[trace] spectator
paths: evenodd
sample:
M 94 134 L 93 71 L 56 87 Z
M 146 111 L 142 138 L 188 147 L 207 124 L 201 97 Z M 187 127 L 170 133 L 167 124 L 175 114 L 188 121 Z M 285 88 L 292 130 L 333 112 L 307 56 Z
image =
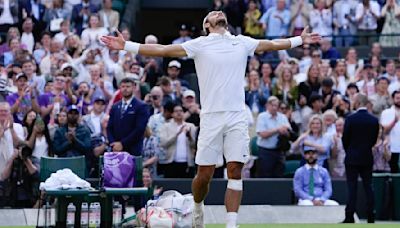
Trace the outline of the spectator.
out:
M 384 132 L 383 127 L 380 127 L 378 139 L 376 143 L 372 149 L 373 157 L 373 172 L 376 173 L 389 173 L 390 171 L 390 167 L 389 163 L 391 159 L 391 154 L 389 146 L 388 137 L 385 136 Z
M 400 38 L 397 36 L 391 36 L 389 35 L 395 34 L 399 31 L 400 27 L 400 18 L 399 20 L 400 12 L 400 8 L 398 4 L 395 0 L 388 0 L 385 5 L 382 9 L 381 13 L 381 17 L 385 18 L 385 23 L 384 21 L 383 29 L 381 33 L 384 36 L 381 36 L 379 41 L 382 46 L 387 47 L 396 47 L 400 45 Z M 390 36 L 385 36 L 388 35 Z
M 59 41 L 57 39 L 53 38 L 51 41 L 50 46 L 50 50 L 47 54 L 47 55 L 43 57 L 40 63 L 38 63 L 41 74 L 45 75 L 47 78 L 51 78 L 56 75 L 60 68 L 62 63 L 66 62 L 69 58 L 63 51 L 62 48 L 63 48 L 63 44 Z
M 298 84 L 306 80 L 306 73 L 308 69 L 312 63 L 311 52 L 310 45 L 306 44 L 304 44 L 302 50 L 303 50 L 303 54 L 299 62 L 299 74 L 297 75 L 295 75 L 295 77 L 297 84 Z
M 362 0 L 358 5 L 356 9 L 356 18 L 355 18 L 358 23 L 358 28 L 357 35 L 359 35 L 359 45 L 371 45 L 376 39 L 377 20 L 379 19 L 380 15 L 380 9 L 379 5 L 376 1 L 368 0 Z
M 322 119 L 320 115 L 313 115 L 309 121 L 309 131 L 305 132 L 292 144 L 293 149 L 296 150 L 299 148 L 305 151 L 310 150 L 314 150 L 318 152 L 318 157 L 317 164 L 329 170 L 328 160 L 330 157 L 331 152 L 336 153 L 336 138 L 331 135 L 325 133 L 325 127 Z M 302 160 L 303 165 L 304 164 L 305 160 Z
M 263 28 L 265 32 L 265 36 L 270 39 L 288 36 L 288 32 L 289 24 L 291 18 L 290 15 L 290 11 L 285 8 L 285 0 L 278 0 L 277 3 L 276 7 L 272 7 L 267 11 L 263 15 L 259 21 L 261 23 Z
M 260 70 L 260 62 L 256 56 L 251 56 L 249 60 L 247 66 L 247 72 L 249 72 L 253 70 L 258 71 Z
M 20 8 L 21 15 L 23 20 L 27 17 L 28 17 L 32 18 L 34 25 L 33 33 L 34 33 L 35 40 L 38 40 L 40 36 L 40 33 L 45 30 L 46 26 L 46 24 L 44 20 L 44 16 L 46 12 L 46 7 L 42 4 L 40 2 L 32 1 L 21 1 Z
M 226 15 L 227 18 L 230 18 L 229 23 L 230 31 L 232 31 L 232 34 L 238 35 L 242 33 L 242 29 L 244 17 L 246 10 L 246 5 L 244 0 L 223 0 L 223 9 L 222 9 Z
M 10 27 L 7 32 L 6 38 L 2 45 L 0 45 L 0 56 L 4 54 L 5 52 L 10 51 L 9 45 L 9 41 L 14 38 L 20 38 L 20 33 L 17 27 Z M 21 49 L 26 49 L 26 46 L 21 45 Z M 0 27 L 1 29 L 1 24 Z
M 389 146 L 391 154 L 391 158 L 389 163 L 390 167 L 392 173 L 399 173 L 399 166 L 398 166 L 400 150 L 400 140 L 398 140 L 400 136 L 400 93 L 399 89 L 392 93 L 393 106 L 383 111 L 380 120 L 382 126 L 383 126 L 385 134 L 389 134 Z
M 72 103 L 71 101 L 71 97 L 68 97 L 65 93 L 66 78 L 64 76 L 60 75 L 55 77 L 55 82 L 52 91 L 48 93 L 45 93 L 39 97 L 39 104 L 41 108 L 41 114 L 47 124 L 49 120 L 51 112 L 54 110 L 55 114 L 58 114 L 63 107 L 67 107 Z
M 161 134 L 160 130 L 162 126 L 172 118 L 172 114 L 174 110 L 175 104 L 172 102 L 168 102 L 163 105 L 162 112 L 157 114 L 155 114 L 150 117 L 147 125 L 151 131 L 152 134 L 156 139 L 157 144 L 156 145 L 159 152 L 158 156 L 157 173 L 158 176 L 162 176 L 164 175 L 167 164 L 167 159 L 165 150 L 160 146 L 160 134 Z
M 51 115 L 51 117 L 48 126 L 50 136 L 52 143 L 54 140 L 54 138 L 56 130 L 61 127 L 67 124 L 67 111 L 65 110 L 60 110 L 60 111 L 57 115 L 53 112 Z
M 311 65 L 317 65 L 317 66 L 321 64 L 322 62 L 322 58 L 321 60 L 322 54 L 321 50 L 317 49 L 313 49 L 311 53 L 312 62 Z
M 246 104 L 250 107 L 253 114 L 257 114 L 262 112 L 265 110 L 264 107 L 267 97 L 265 97 L 261 90 L 260 85 L 259 75 L 257 71 L 253 70 L 251 71 L 250 71 L 248 75 L 249 85 L 248 89 L 245 92 L 245 100 Z
M 368 96 L 375 94 L 375 79 L 377 76 L 378 75 L 376 71 L 374 71 L 371 64 L 365 64 L 364 69 L 361 73 L 361 77 L 362 76 L 358 82 L 356 84 L 359 90 L 363 93 Z
M 244 16 L 244 34 L 254 37 L 260 37 L 264 34 L 263 33 L 261 25 L 258 20 L 261 17 L 261 13 L 255 0 L 252 0 L 248 1 L 248 7 L 247 11 Z
M 336 119 L 335 123 L 336 133 L 335 138 L 336 136 L 337 148 L 336 153 L 332 153 L 329 165 L 330 165 L 331 171 L 331 175 L 332 177 L 343 178 L 345 177 L 345 167 L 344 163 L 345 157 L 345 151 L 343 147 L 342 138 L 343 134 L 344 124 L 345 123 L 344 118 L 340 117 Z
M 36 96 L 35 89 L 31 87 L 27 84 L 28 79 L 26 75 L 21 73 L 16 76 L 16 83 L 18 91 L 7 96 L 7 101 L 11 107 L 11 113 L 14 118 L 14 122 L 18 123 L 22 123 L 22 120 L 29 110 L 33 109 L 37 112 L 40 112 L 40 108 Z
M 389 85 L 392 82 L 396 81 L 396 72 L 395 61 L 390 59 L 391 60 L 387 60 L 386 63 L 385 69 L 386 73 L 382 75 L 382 76 L 387 78 L 389 81 Z
M 92 97 L 104 97 L 108 101 L 110 100 L 114 91 L 113 90 L 113 86 L 111 82 L 105 79 L 103 74 L 102 74 L 100 66 L 96 64 L 89 66 L 89 72 L 91 80 L 90 87 L 93 91 Z
M 25 148 L 30 151 L 31 159 L 38 169 L 40 169 L 40 165 L 39 167 L 41 157 L 46 157 L 53 156 L 53 151 L 52 153 L 53 145 L 49 133 L 48 127 L 41 118 L 38 113 L 32 111 L 27 113 L 27 116 L 24 118 L 28 121 L 29 117 L 31 119 L 33 118 L 28 116 L 29 115 L 35 116 L 34 120 L 30 120 L 32 123 L 28 129 L 26 138 L 18 140 L 18 145 L 24 145 L 29 148 Z M 18 136 L 17 134 L 17 138 L 19 138 Z
M 388 87 L 390 82 L 388 78 L 382 76 L 377 79 L 376 88 L 376 93 L 370 96 L 369 97 L 370 103 L 371 101 L 373 106 L 372 108 L 373 114 L 379 118 L 379 117 L 383 110 L 387 109 L 388 108 L 392 105 L 391 97 L 388 92 Z
M 104 97 L 95 97 L 94 100 L 93 107 L 92 111 L 88 114 L 82 117 L 82 124 L 86 126 L 90 131 L 91 139 L 91 143 L 92 153 L 85 154 L 88 162 L 87 166 L 89 170 L 89 176 L 96 177 L 98 174 L 98 158 L 103 155 L 106 150 L 107 152 L 107 131 L 106 127 L 107 125 L 108 117 L 105 113 L 105 107 L 106 102 Z
M 343 118 L 347 118 L 347 116 L 351 114 L 351 108 L 350 99 L 346 97 L 338 97 L 337 102 L 336 109 L 334 105 L 334 107 L 338 116 Z
M 180 94 L 178 94 L 173 91 L 172 82 L 170 78 L 165 76 L 164 76 L 160 78 L 159 82 L 159 86 L 161 87 L 163 94 L 163 104 L 164 104 L 169 101 L 173 102 L 177 104 L 181 104 Z M 178 82 L 177 84 L 179 84 Z
M 120 20 L 120 16 L 118 12 L 112 9 L 112 0 L 103 0 L 103 9 L 98 12 L 99 13 L 100 21 L 100 26 L 106 28 L 109 32 L 113 32 L 117 30 Z
M 171 60 L 173 61 L 169 62 L 167 70 L 167 76 L 171 79 L 173 91 L 175 93 L 179 96 L 181 95 L 184 90 L 189 89 L 189 85 L 187 81 L 178 78 L 179 74 L 180 76 L 181 68 L 181 63 L 176 60 Z
M 345 162 L 348 193 L 348 198 L 345 211 L 346 215 L 344 223 L 354 223 L 354 213 L 356 210 L 358 176 L 361 177 L 366 195 L 367 207 L 367 213 L 368 223 L 374 223 L 375 218 L 374 207 L 374 196 L 372 188 L 372 175 L 373 161 L 372 148 L 375 144 L 377 140 L 379 131 L 379 123 L 378 119 L 367 112 L 366 107 L 368 103 L 368 97 L 362 94 L 358 94 L 354 100 L 354 107 L 358 111 L 346 118 L 342 140 L 343 142 L 343 146 L 346 152 Z
M 79 111 L 76 105 L 72 105 L 68 107 L 67 118 L 67 124 L 58 128 L 55 133 L 54 140 L 54 153 L 60 157 L 86 156 L 90 152 L 91 148 L 91 144 L 90 133 L 89 129 L 85 126 L 78 123 L 80 115 L 79 116 Z
M 148 109 L 145 103 L 134 97 L 133 93 L 138 85 L 132 78 L 124 78 L 120 84 L 120 89 L 122 96 L 122 100 L 113 105 L 110 112 L 110 117 L 107 128 L 107 133 L 108 139 L 113 151 L 126 151 L 133 155 L 138 156 L 142 154 L 143 140 L 143 136 L 149 118 Z
M 156 87 L 153 87 L 148 95 L 151 107 L 150 105 L 150 110 L 149 112 L 150 116 L 163 112 L 162 111 L 163 97 L 163 93 L 161 88 L 158 86 L 154 86 Z
M 313 64 L 309 67 L 307 75 L 307 81 L 301 82 L 299 85 L 299 98 L 300 100 L 303 96 L 305 98 L 308 105 L 311 105 L 310 98 L 311 94 L 314 93 L 318 93 L 321 87 L 319 75 L 320 71 L 318 65 Z
M 69 20 L 71 17 L 71 11 L 67 10 L 68 9 L 63 8 L 64 2 L 64 0 L 53 0 L 53 7 L 49 9 L 47 9 L 45 14 L 44 16 L 44 20 L 47 24 L 47 30 L 51 31 L 52 32 L 56 32 L 60 31 L 61 23 L 65 20 Z
M 5 33 L 10 27 L 19 23 L 19 1 L 15 0 L 6 0 L 2 1 L 1 6 L 2 11 L 0 13 L 0 33 Z
M 84 55 L 86 53 L 82 53 L 82 47 L 79 36 L 75 35 L 70 35 L 65 38 L 64 43 L 65 47 L 65 51 L 75 60 L 80 59 L 78 58 L 82 56 L 80 55 Z M 84 60 L 85 59 L 81 60 L 84 61 Z
M 12 164 L 14 158 L 18 157 L 18 153 L 13 148 L 17 146 L 17 142 L 14 142 L 11 131 L 11 126 L 21 140 L 24 138 L 24 131 L 21 124 L 11 122 L 12 119 L 10 117 L 11 113 L 10 106 L 7 102 L 0 102 L 0 151 L 2 156 L 0 158 L 0 181 L 1 185 L 5 184 L 3 181 L 8 178 L 9 174 L 4 170 Z
M 16 59 L 17 52 L 21 46 L 19 38 L 14 38 L 9 40 L 8 44 L 10 51 L 4 52 L 3 60 L 3 64 L 6 66 L 14 63 Z
M 400 89 L 400 65 L 398 65 L 397 67 L 396 65 L 395 75 L 394 79 L 391 84 L 390 84 L 388 88 L 389 94 L 391 94 L 395 91 Z
M 179 37 L 174 40 L 173 40 L 172 44 L 181 44 L 192 39 L 190 36 L 190 34 L 189 27 L 185 24 L 181 24 L 179 28 Z
M 63 20 L 60 24 L 60 32 L 56 34 L 55 33 L 54 39 L 55 39 L 60 42 L 64 44 L 64 42 L 68 36 L 74 35 L 70 30 L 70 21 L 68 20 Z M 72 54 L 71 57 L 73 56 Z
M 34 47 L 36 43 L 35 40 L 33 33 L 32 34 L 33 28 L 33 22 L 31 18 L 27 17 L 24 21 L 22 25 L 22 32 L 23 30 L 21 37 L 21 44 L 25 45 L 27 51 L 28 49 L 29 53 L 33 53 Z
M 92 100 L 92 96 L 94 91 L 93 89 L 90 89 L 90 87 L 89 83 L 85 82 L 80 82 L 82 83 L 79 83 L 76 93 L 78 96 L 76 104 L 81 112 L 82 116 L 83 115 L 89 114 L 89 109 L 92 104 L 93 98 Z
M 160 145 L 165 149 L 166 153 L 166 157 L 167 163 L 165 173 L 165 178 L 190 178 L 194 177 L 194 152 L 193 150 L 195 146 L 196 128 L 193 124 L 184 121 L 184 114 L 182 106 L 178 105 L 174 107 L 174 111 L 172 115 L 173 119 L 162 126 L 160 130 Z
M 260 86 L 263 93 L 264 97 L 268 98 L 270 96 L 272 88 L 274 85 L 276 81 L 274 77 L 273 79 L 273 72 L 272 67 L 269 63 L 265 62 L 261 64 L 261 79 Z
M 338 117 L 335 111 L 331 109 L 329 109 L 324 112 L 322 116 L 323 120 L 323 124 L 325 127 L 325 134 L 329 136 L 334 136 L 337 134 L 336 127 L 335 123 L 338 118 Z
M 291 17 L 290 21 L 290 25 L 289 34 L 294 36 L 298 36 L 302 34 L 303 29 L 309 25 L 309 19 L 310 13 L 312 9 L 312 5 L 307 2 L 308 1 L 302 0 L 295 0 L 297 1 L 292 1 L 292 3 L 290 6 Z
M 163 75 L 163 68 L 162 70 L 163 62 L 163 58 L 159 57 L 154 57 L 142 56 L 138 54 L 136 57 L 140 63 L 140 64 L 144 66 L 144 71 L 146 72 L 146 76 L 145 81 L 149 84 L 151 88 L 155 86 L 157 84 L 157 80 Z M 158 44 L 158 39 L 155 35 L 150 34 L 145 37 L 145 44 Z
M 325 0 L 316 0 L 315 3 L 315 9 L 313 9 L 310 13 L 310 24 L 312 31 L 324 37 L 331 37 L 332 35 L 332 12 L 330 8 L 326 8 L 326 4 Z M 326 38 L 330 40 L 332 39 L 330 38 Z
M 143 151 L 143 167 L 149 171 L 152 176 L 156 175 L 157 173 L 156 167 L 158 159 L 158 155 L 160 154 L 159 148 L 160 149 L 158 138 L 152 135 L 152 133 L 149 127 L 146 127 L 145 134 L 144 132 Z
M 356 35 L 356 27 L 355 14 L 358 1 L 354 0 L 339 0 L 334 3 L 333 8 L 333 22 L 336 35 L 339 35 L 335 39 L 336 47 L 347 47 L 351 46 L 354 40 L 353 36 Z
M 41 34 L 41 39 L 40 46 L 36 48 L 33 52 L 33 56 L 37 64 L 40 64 L 41 60 L 48 54 L 50 53 L 51 38 L 51 34 L 49 32 L 45 31 Z M 36 46 L 38 46 L 37 44 Z
M 294 120 L 292 113 L 293 113 L 293 109 L 287 104 L 284 102 L 280 101 L 279 108 L 279 112 L 285 115 L 290 125 L 291 129 L 290 141 L 294 141 L 297 137 L 299 133 L 299 127 L 295 121 Z
M 356 77 L 362 69 L 364 64 L 364 62 L 361 58 L 358 62 L 358 59 L 357 52 L 355 48 L 352 47 L 348 49 L 346 57 L 346 73 L 350 82 L 355 82 L 356 78 Z
M 325 38 L 320 41 L 320 45 L 322 53 L 322 59 L 336 60 L 341 58 L 341 56 L 338 50 L 334 47 L 332 47 L 332 44 L 330 39 Z
M 330 176 L 327 169 L 323 167 L 321 167 L 317 164 L 318 152 L 317 150 L 305 150 L 304 153 L 304 159 L 306 160 L 306 164 L 296 170 L 293 181 L 294 191 L 299 200 L 297 205 L 304 206 L 335 206 L 339 205 L 337 202 L 329 199 L 332 194 L 332 185 Z
M 74 23 L 74 28 L 76 32 L 76 34 L 81 35 L 82 31 L 85 29 L 89 27 L 89 15 L 90 15 L 97 12 L 98 8 L 88 0 L 82 0 L 82 2 L 78 4 L 73 6 L 71 19 Z
M 381 44 L 378 42 L 374 42 L 372 45 L 370 55 L 369 53 L 369 57 L 373 57 L 374 56 L 378 57 L 379 60 L 388 58 L 383 54 L 383 53 Z M 372 60 L 370 61 L 371 63 L 372 65 Z
M 294 108 L 297 100 L 298 100 L 298 89 L 297 84 L 293 77 L 293 75 L 290 69 L 286 67 L 287 68 L 284 68 L 277 81 L 272 91 L 272 94 L 278 98 L 281 101 L 288 104 L 291 108 Z
M 100 47 L 100 43 L 99 38 L 104 35 L 108 35 L 108 31 L 105 27 L 101 27 L 99 23 L 100 23 L 100 18 L 98 14 L 91 14 L 89 17 L 89 24 L 87 28 L 82 31 L 81 38 L 82 43 L 83 47 L 90 48 L 98 48 Z
M 325 78 L 322 80 L 321 87 L 321 93 L 323 101 L 323 106 L 322 111 L 325 111 L 333 108 L 334 104 L 334 100 L 337 99 L 338 94 L 340 97 L 340 92 L 336 90 L 333 89 L 334 82 L 333 81 L 331 78 Z
M 373 69 L 378 75 L 384 72 L 384 69 L 381 62 L 381 58 L 377 55 L 373 55 L 370 57 L 370 61 L 369 61 L 372 66 Z M 372 46 L 376 46 L 380 47 L 379 43 L 378 45 L 374 45 Z M 373 48 L 374 50 L 374 47 Z
M 340 92 L 340 94 L 345 95 L 346 90 L 348 82 L 348 77 L 346 69 L 346 64 L 345 60 L 337 60 L 336 62 L 335 71 L 333 75 L 334 76 L 333 79 L 335 83 L 335 84 L 334 88 Z
M 186 90 L 183 94 L 183 103 L 182 107 L 184 112 L 184 118 L 185 122 L 194 124 L 198 128 L 200 124 L 200 112 L 201 112 L 199 104 L 196 103 L 196 96 L 194 91 L 190 90 Z
M 278 112 L 279 105 L 279 101 L 277 97 L 272 96 L 268 98 L 267 105 L 267 110 L 259 115 L 257 119 L 257 124 L 256 131 L 258 135 L 257 140 L 257 145 L 259 149 L 259 154 L 257 170 L 257 177 L 282 177 L 284 173 L 285 161 L 285 154 L 278 147 L 278 141 L 279 135 L 289 135 L 290 125 L 286 116 Z

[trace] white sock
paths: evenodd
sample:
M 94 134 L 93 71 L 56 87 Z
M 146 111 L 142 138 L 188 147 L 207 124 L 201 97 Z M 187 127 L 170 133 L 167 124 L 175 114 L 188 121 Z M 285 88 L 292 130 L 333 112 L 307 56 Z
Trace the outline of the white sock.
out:
M 204 206 L 204 201 L 202 201 L 199 203 L 194 202 L 194 209 L 197 211 L 202 211 Z
M 226 222 L 226 227 L 229 228 L 236 227 L 237 217 L 238 213 L 236 212 L 229 212 L 227 213 Z

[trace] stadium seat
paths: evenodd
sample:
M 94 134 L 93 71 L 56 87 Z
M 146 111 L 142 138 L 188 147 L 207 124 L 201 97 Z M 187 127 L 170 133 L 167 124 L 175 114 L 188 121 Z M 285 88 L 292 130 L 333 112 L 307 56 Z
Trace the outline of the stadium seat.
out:
M 300 160 L 290 160 L 285 162 L 285 168 L 284 177 L 288 178 L 292 178 L 293 177 L 295 172 L 300 165 Z
M 80 156 L 76 157 L 67 157 L 63 158 L 47 157 L 42 157 L 40 161 L 40 181 L 42 182 L 46 180 L 53 173 L 61 169 L 67 168 L 71 169 L 73 173 L 74 173 L 78 176 L 83 179 L 85 179 L 86 175 L 86 164 L 85 157 L 83 156 Z

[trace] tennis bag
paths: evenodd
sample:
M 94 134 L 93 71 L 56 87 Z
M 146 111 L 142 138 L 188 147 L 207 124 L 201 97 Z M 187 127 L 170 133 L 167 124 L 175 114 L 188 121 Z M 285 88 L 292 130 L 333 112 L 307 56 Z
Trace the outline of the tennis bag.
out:
M 106 152 L 104 155 L 103 179 L 103 187 L 122 188 L 129 188 L 135 186 L 135 157 L 126 152 Z
M 194 202 L 192 194 L 183 195 L 177 191 L 173 190 L 169 190 L 164 192 L 157 200 L 149 200 L 147 204 L 148 208 L 155 207 L 160 207 L 165 209 L 165 211 L 172 215 L 173 219 L 174 228 L 192 228 L 192 215 L 194 206 Z

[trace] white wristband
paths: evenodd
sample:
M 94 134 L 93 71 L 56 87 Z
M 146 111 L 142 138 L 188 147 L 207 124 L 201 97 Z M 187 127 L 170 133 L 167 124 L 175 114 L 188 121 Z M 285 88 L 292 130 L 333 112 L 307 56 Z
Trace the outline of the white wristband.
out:
M 291 44 L 291 48 L 297 47 L 303 44 L 303 40 L 302 40 L 301 36 L 297 36 L 295 37 L 289 38 L 289 40 Z
M 140 44 L 135 42 L 127 41 L 125 43 L 124 50 L 127 50 L 125 51 L 131 52 L 135 54 L 138 54 L 139 50 L 139 48 Z

